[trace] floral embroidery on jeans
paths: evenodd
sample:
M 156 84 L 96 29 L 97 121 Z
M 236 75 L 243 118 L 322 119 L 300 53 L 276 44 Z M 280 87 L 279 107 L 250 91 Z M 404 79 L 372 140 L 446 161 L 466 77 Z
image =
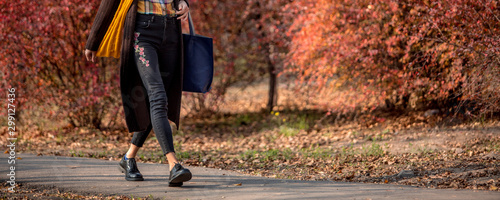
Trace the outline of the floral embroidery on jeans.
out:
M 146 60 L 145 57 L 144 51 L 144 47 L 139 47 L 138 42 L 138 38 L 140 34 L 139 32 L 135 32 L 134 35 L 134 48 L 136 53 L 139 53 L 140 57 L 139 60 L 147 67 L 149 67 L 149 60 Z

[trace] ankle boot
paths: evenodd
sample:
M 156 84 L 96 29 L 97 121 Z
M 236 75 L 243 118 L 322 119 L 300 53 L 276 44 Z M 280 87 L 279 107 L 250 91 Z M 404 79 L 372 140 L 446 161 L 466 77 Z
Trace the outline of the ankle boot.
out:
M 119 164 L 119 170 L 123 173 L 125 173 L 125 179 L 128 181 L 142 181 L 144 180 L 142 175 L 138 169 L 136 163 L 135 158 L 128 158 L 126 161 L 123 157 Z

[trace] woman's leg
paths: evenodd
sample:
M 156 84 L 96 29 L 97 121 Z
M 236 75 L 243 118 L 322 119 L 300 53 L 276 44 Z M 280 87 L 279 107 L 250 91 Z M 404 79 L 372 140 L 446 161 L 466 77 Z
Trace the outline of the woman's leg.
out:
M 135 56 L 138 69 L 144 85 L 145 86 L 149 97 L 151 120 L 152 126 L 158 141 L 162 149 L 168 160 L 170 169 L 179 161 L 175 157 L 173 142 L 172 130 L 167 115 L 167 104 L 168 102 L 164 84 L 164 80 L 170 80 L 175 69 L 175 66 L 169 65 L 160 65 L 158 52 L 154 45 L 146 40 L 141 40 L 140 34 L 136 32 L 135 51 Z
M 152 129 L 152 127 L 151 123 L 150 123 L 145 131 L 138 132 L 134 132 L 128 152 L 126 153 L 126 157 L 129 158 L 135 158 L 138 150 L 142 147 L 145 141 L 150 133 Z
M 138 132 L 134 132 L 134 135 L 132 139 L 130 147 L 124 158 L 122 158 L 119 164 L 119 168 L 122 173 L 125 173 L 125 179 L 129 181 L 140 181 L 144 180 L 142 175 L 138 169 L 136 163 L 135 159 L 137 152 L 139 149 L 141 147 L 151 131 L 152 127 L 151 124 L 150 124 L 145 131 Z
M 134 45 L 136 65 L 148 95 L 150 105 L 151 123 L 157 139 L 168 161 L 170 169 L 169 186 L 173 187 L 182 186 L 183 182 L 188 181 L 192 178 L 191 172 L 180 165 L 175 155 L 173 140 L 172 131 L 168 117 L 168 105 L 167 93 L 176 70 L 180 70 L 179 66 L 180 58 L 180 21 L 175 22 L 162 17 L 146 17 L 150 20 L 145 21 L 141 15 L 138 15 L 138 20 L 136 24 L 136 29 Z M 134 146 L 131 151 L 135 151 Z
M 140 132 L 134 132 L 133 138 L 130 146 L 128 152 L 127 150 L 126 157 L 129 158 L 135 158 L 139 149 L 140 149 L 145 141 L 151 130 L 151 124 L 146 131 Z M 169 164 L 169 170 L 171 170 L 175 164 L 179 162 L 175 155 L 175 152 L 170 152 L 165 155 Z
M 180 64 L 180 57 L 181 59 L 180 48 L 180 20 L 173 19 L 169 19 L 164 21 L 165 28 L 164 35 L 160 48 L 158 52 L 158 60 L 163 81 L 165 88 L 170 88 L 173 77 L 172 76 L 178 72 Z M 176 157 L 175 152 L 169 152 L 165 154 L 171 171 L 175 164 L 179 162 Z
M 128 158 L 135 158 L 140 147 L 137 146 L 133 144 L 131 144 L 128 151 L 127 152 L 125 156 Z
M 169 170 L 173 170 L 171 169 L 176 165 L 174 164 L 179 163 L 178 159 L 176 157 L 175 152 L 169 152 L 171 153 L 167 153 L 166 156 L 169 166 Z

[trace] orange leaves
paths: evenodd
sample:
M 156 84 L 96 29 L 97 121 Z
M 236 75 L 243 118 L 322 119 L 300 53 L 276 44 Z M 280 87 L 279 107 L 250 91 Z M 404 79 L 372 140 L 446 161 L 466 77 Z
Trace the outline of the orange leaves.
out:
M 352 2 L 331 0 L 310 4 L 300 1 L 293 2 L 308 7 L 301 16 L 295 19 L 288 33 L 292 38 L 285 70 L 299 75 L 299 80 L 306 80 L 310 82 L 321 83 L 334 79 L 342 85 L 347 84 L 361 91 L 374 86 L 381 92 L 407 94 L 415 94 L 417 98 L 442 99 L 465 92 L 463 85 L 471 74 L 464 69 L 491 67 L 500 65 L 500 61 L 494 58 L 500 55 L 500 41 L 492 39 L 493 31 L 498 29 L 500 22 L 496 19 L 500 14 L 500 10 L 492 10 L 499 5 L 488 0 L 420 1 L 410 1 L 403 3 L 391 0 L 386 0 L 374 2 L 366 0 Z M 479 91 L 479 76 L 470 83 L 469 92 Z M 496 110 L 500 110 L 499 101 L 490 101 L 496 106 Z M 328 87 L 330 84 L 316 84 L 315 87 Z M 499 77 L 494 75 L 490 81 L 498 81 Z M 498 94 L 487 93 L 495 96 L 499 98 Z M 338 79 L 338 77 L 349 77 L 344 79 Z

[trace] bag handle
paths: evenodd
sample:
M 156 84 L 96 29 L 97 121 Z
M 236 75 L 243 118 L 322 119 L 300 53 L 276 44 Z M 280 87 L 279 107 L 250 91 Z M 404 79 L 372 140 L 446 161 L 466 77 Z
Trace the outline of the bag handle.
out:
M 190 34 L 191 36 L 195 35 L 195 31 L 191 16 L 189 10 L 188 12 L 188 16 L 189 26 Z

